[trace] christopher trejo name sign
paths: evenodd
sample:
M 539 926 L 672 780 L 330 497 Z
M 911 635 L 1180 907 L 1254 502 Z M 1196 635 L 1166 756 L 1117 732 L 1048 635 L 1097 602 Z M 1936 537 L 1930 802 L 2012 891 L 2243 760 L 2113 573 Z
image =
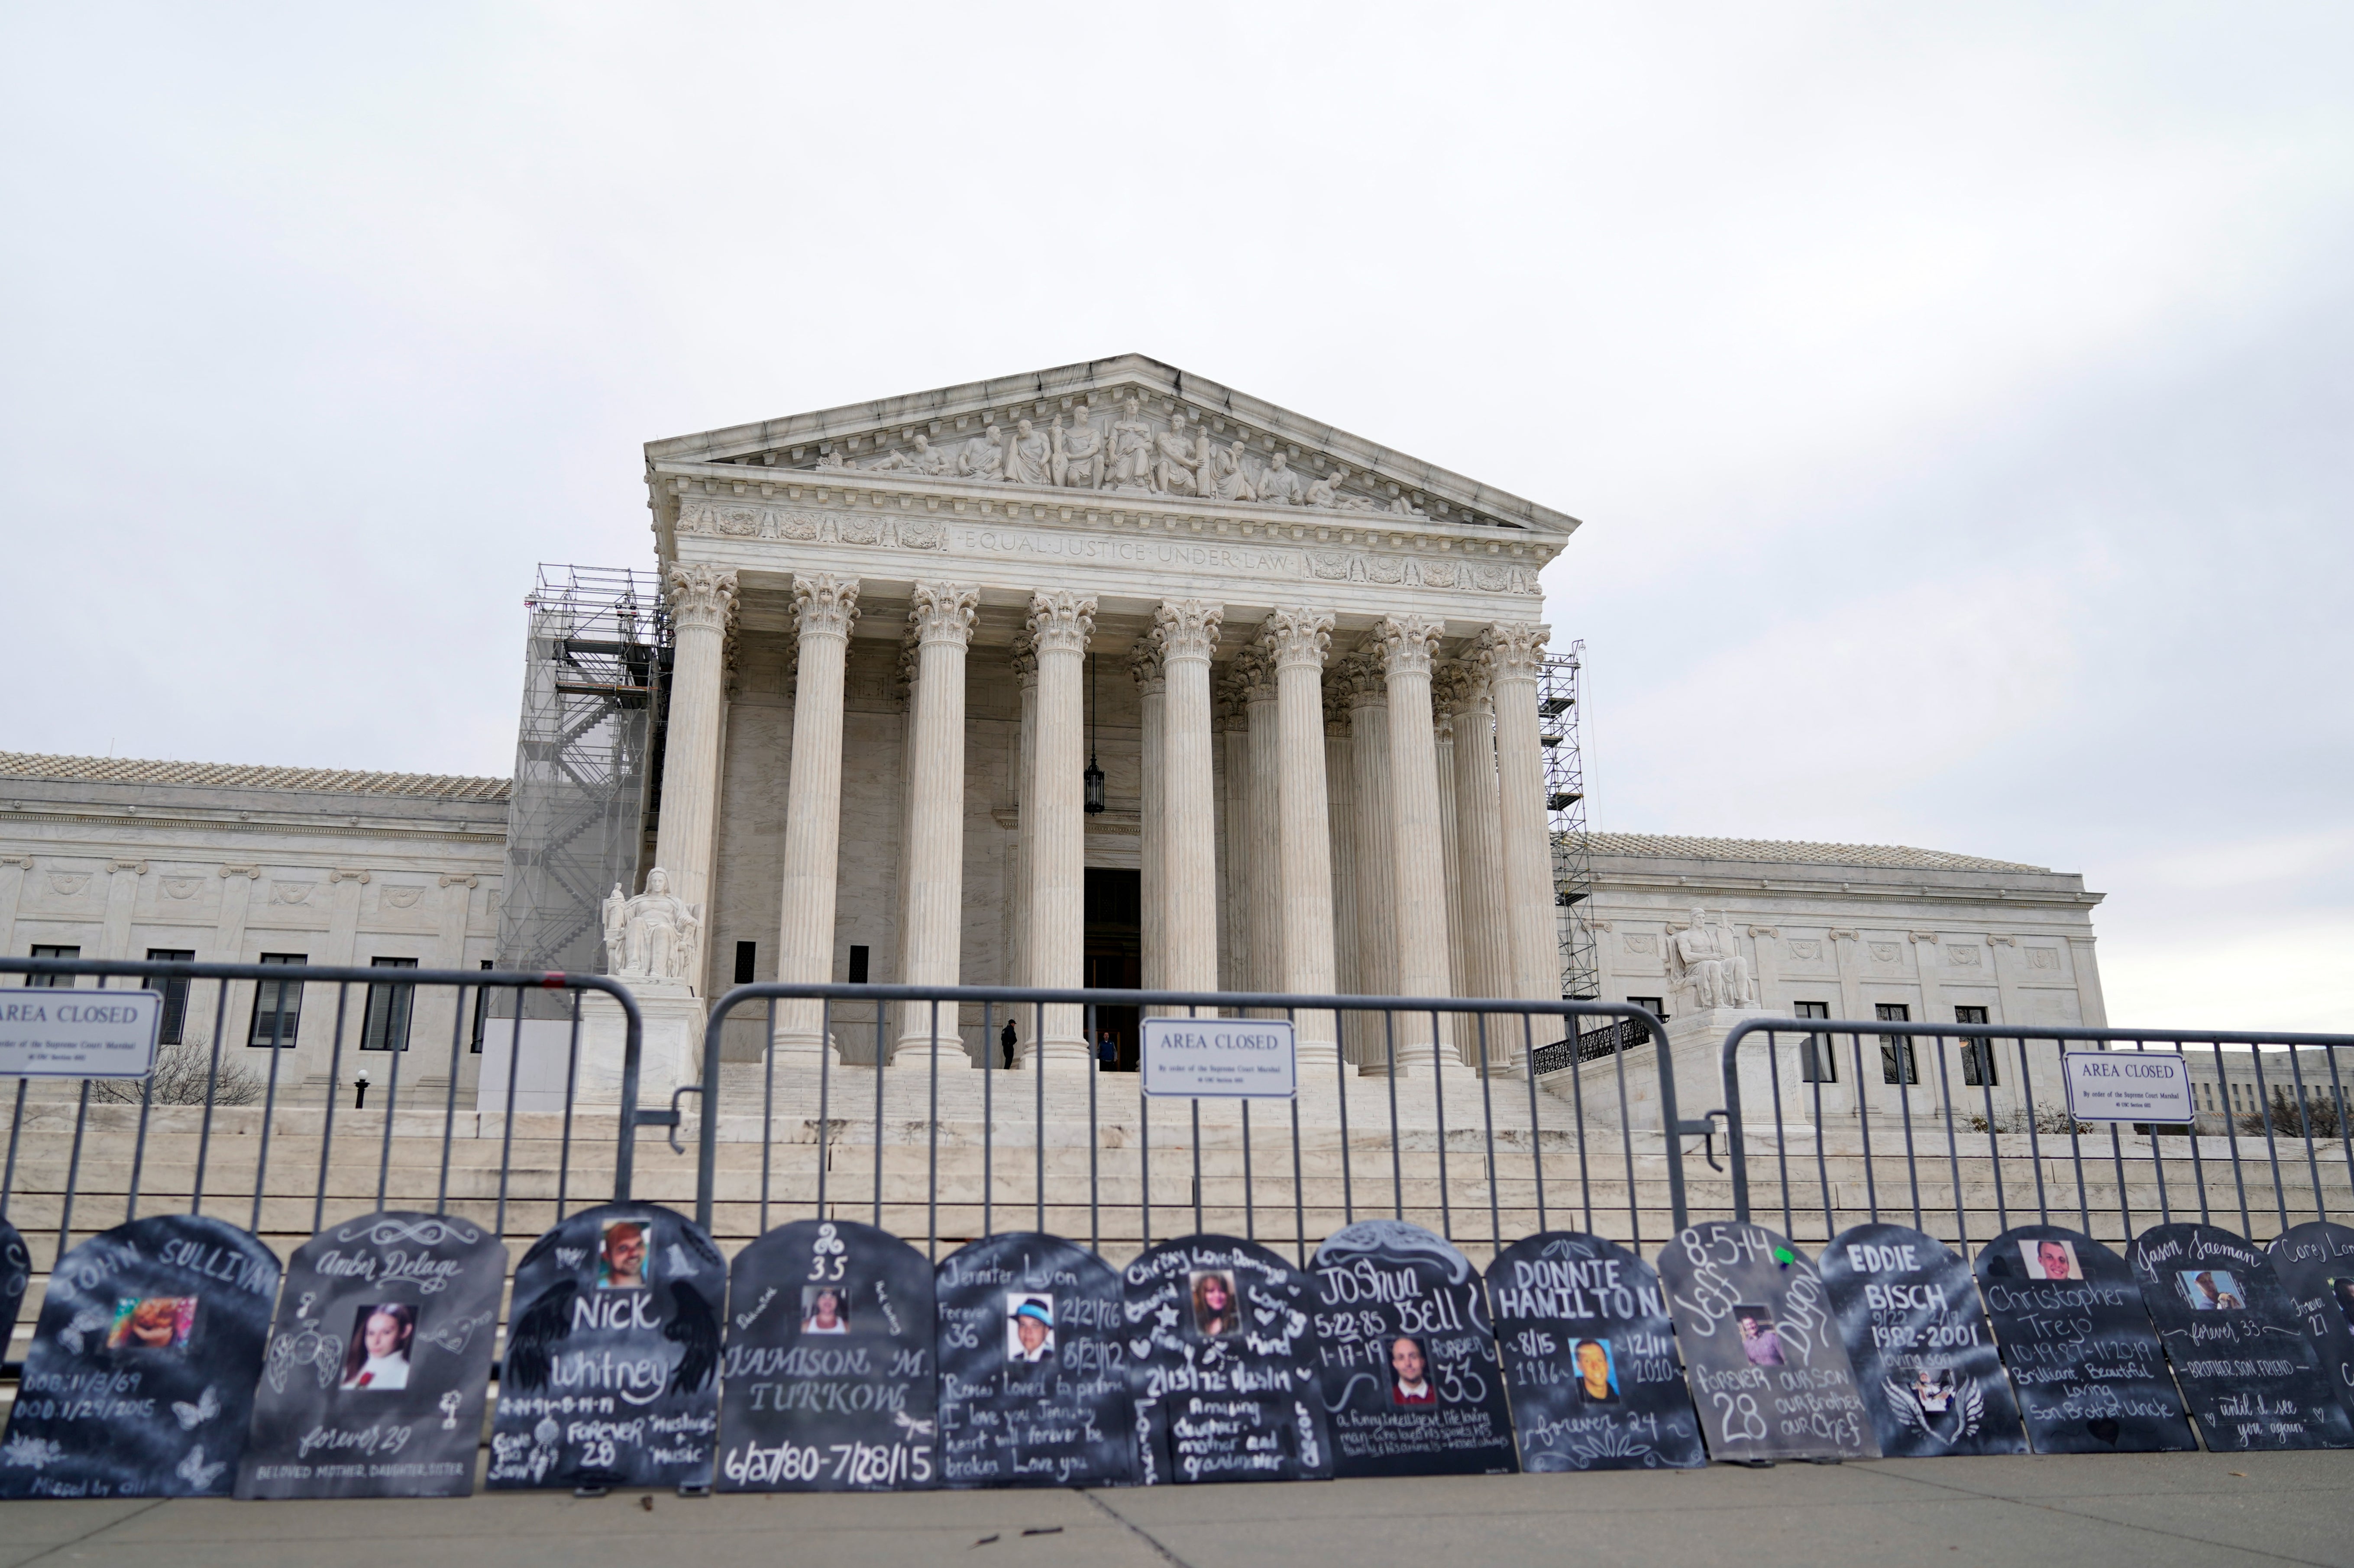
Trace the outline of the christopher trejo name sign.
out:
M 59 989 L 0 989 L 0 1076 L 143 1077 L 151 1069 L 160 1020 L 161 996 L 154 991 L 90 991 Z
M 1289 1099 L 1296 1094 L 1296 1054 L 1293 1025 L 1287 1020 L 1192 1018 L 1146 1019 L 1142 1026 L 1143 1091 L 1156 1097 Z
M 2091 1121 L 2190 1123 L 2196 1117 L 2187 1058 L 2172 1052 L 2063 1052 L 2063 1072 L 2070 1114 L 2079 1119 Z

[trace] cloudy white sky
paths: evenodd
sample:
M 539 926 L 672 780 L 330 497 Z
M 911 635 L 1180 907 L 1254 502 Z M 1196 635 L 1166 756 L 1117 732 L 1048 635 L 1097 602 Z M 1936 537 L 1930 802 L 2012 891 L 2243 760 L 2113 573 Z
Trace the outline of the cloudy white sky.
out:
M 1143 352 L 1501 485 L 1586 520 L 1547 582 L 1556 638 L 1588 644 L 1595 821 L 1607 829 L 1908 842 L 2079 870 L 2109 897 L 2097 920 L 2112 1013 L 2119 1022 L 2354 1029 L 2354 701 L 2348 698 L 2354 446 L 2354 11 L 2341 5 L 596 5 L 7 6 L 0 110 L 0 451 L 12 656 L 0 749 L 429 770 L 507 771 L 533 564 L 646 562 L 642 441 L 753 418 L 1129 351 Z

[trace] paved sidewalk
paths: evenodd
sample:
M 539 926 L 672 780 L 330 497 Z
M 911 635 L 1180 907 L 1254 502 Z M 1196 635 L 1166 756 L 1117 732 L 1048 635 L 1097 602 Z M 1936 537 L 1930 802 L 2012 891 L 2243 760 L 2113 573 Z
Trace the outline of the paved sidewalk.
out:
M 1115 1568 L 1226 1564 L 1344 1565 L 1552 1563 L 1644 1564 L 1646 1568 L 1819 1568 L 1828 1563 L 2166 1568 L 2293 1563 L 2354 1565 L 2354 1453 L 1956 1459 L 1659 1473 L 1439 1478 L 1140 1489 L 683 1499 L 631 1492 L 587 1502 L 561 1494 L 494 1495 L 443 1503 L 28 1502 L 0 1507 L 0 1568 L 86 1563 L 140 1568 L 540 1565 L 571 1568 L 716 1568 L 786 1563 L 839 1568 L 956 1561 L 990 1568 L 1073 1563 Z

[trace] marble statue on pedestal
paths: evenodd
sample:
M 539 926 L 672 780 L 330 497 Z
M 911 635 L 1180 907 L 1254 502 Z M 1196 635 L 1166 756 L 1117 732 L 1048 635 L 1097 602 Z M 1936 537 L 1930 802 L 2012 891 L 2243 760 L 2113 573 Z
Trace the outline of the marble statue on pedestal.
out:
M 1667 936 L 1665 955 L 1668 975 L 1684 1012 L 1720 1007 L 1754 1007 L 1758 1003 L 1749 965 L 1734 933 L 1722 923 L 1709 924 L 1702 908 L 1691 909 L 1690 927 Z
M 644 892 L 633 898 L 626 897 L 618 884 L 601 907 L 610 972 L 619 978 L 692 983 L 702 924 L 700 910 L 670 894 L 666 871 L 657 866 L 647 873 Z

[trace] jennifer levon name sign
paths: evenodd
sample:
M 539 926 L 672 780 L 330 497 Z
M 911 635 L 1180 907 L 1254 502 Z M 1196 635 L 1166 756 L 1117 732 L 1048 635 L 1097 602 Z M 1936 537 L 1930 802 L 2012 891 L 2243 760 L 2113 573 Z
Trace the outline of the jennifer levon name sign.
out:
M 2063 1073 L 2070 1115 L 2087 1121 L 2189 1123 L 2196 1118 L 2188 1060 L 2176 1053 L 2084 1051 L 2062 1053 Z
M 1143 1090 L 1148 1096 L 1185 1097 L 1292 1098 L 1296 1092 L 1296 1055 L 1293 1025 L 1287 1020 L 1193 1018 L 1146 1019 L 1142 1025 Z
M 162 997 L 154 991 L 101 991 L 63 989 L 0 989 L 0 1075 L 139 1078 L 150 1072 L 157 1037 Z

